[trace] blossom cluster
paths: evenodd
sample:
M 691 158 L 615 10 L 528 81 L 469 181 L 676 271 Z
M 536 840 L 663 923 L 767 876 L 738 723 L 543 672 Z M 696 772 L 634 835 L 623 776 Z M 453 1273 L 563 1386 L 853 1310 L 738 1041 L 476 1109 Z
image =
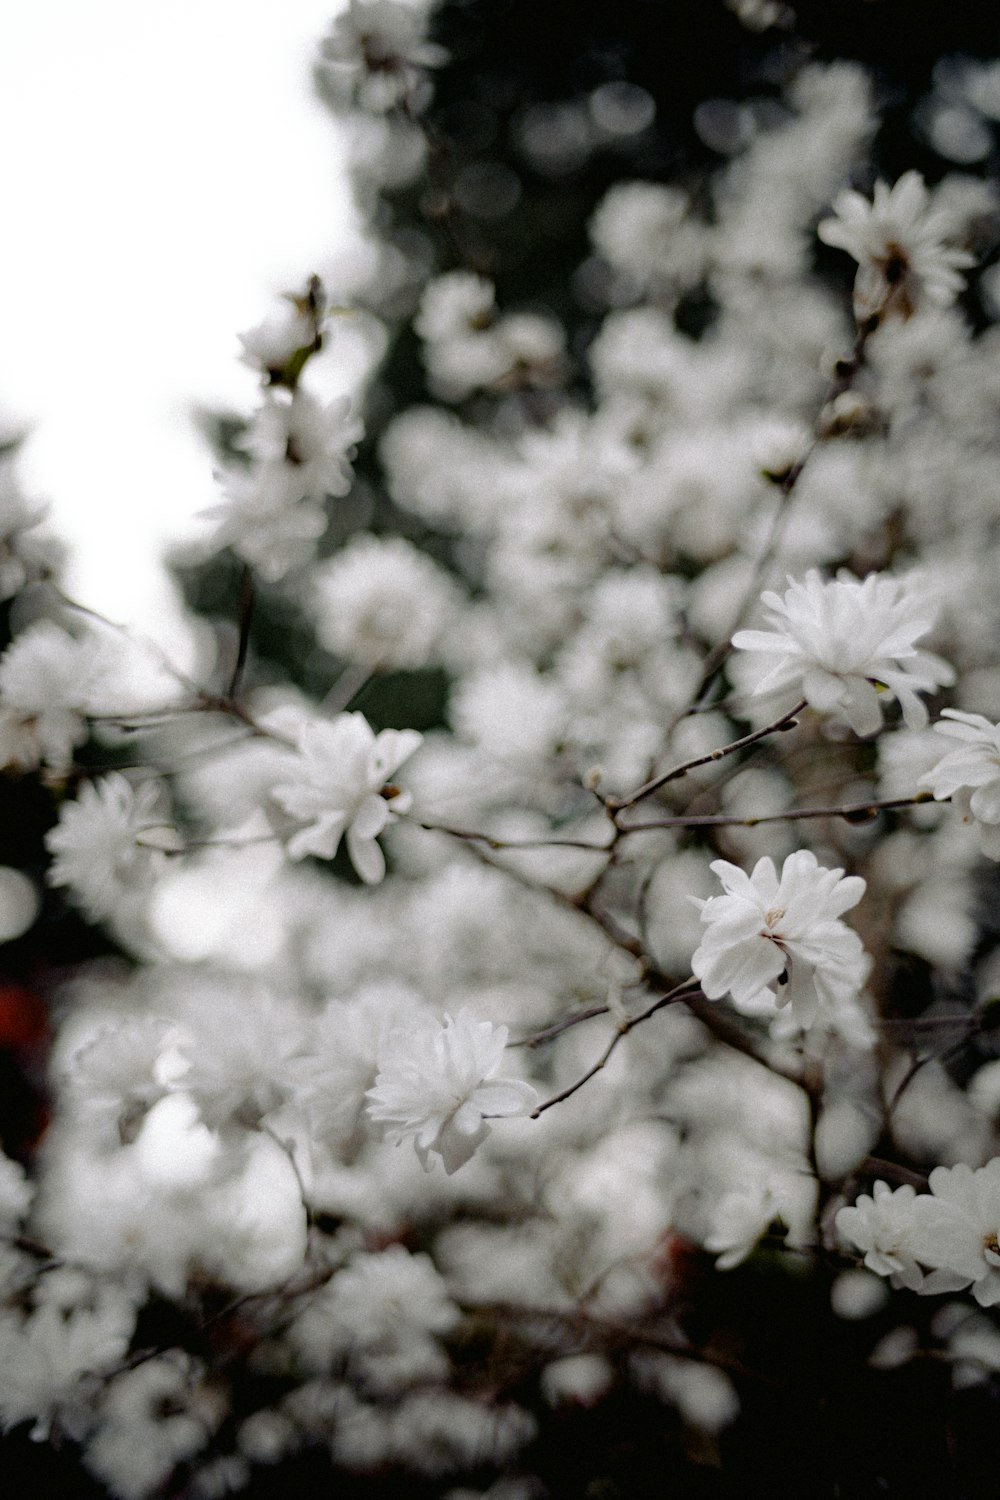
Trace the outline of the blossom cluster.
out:
M 65 595 L 52 548 L 0 455 L 0 593 L 14 600 L 0 666 L 0 770 L 38 797 L 46 822 L 22 868 L 0 867 L 0 942 L 11 943 L 11 1050 L 33 1080 L 48 1046 L 45 1128 L 0 1169 L 0 1427 L 70 1442 L 113 1496 L 144 1500 L 182 1482 L 204 1500 L 251 1485 L 255 1468 L 323 1450 L 338 1469 L 392 1483 L 485 1484 L 494 1500 L 536 1500 L 534 1436 L 629 1390 L 670 1407 L 678 1448 L 705 1453 L 740 1415 L 742 1378 L 776 1384 L 749 1323 L 731 1338 L 703 1338 L 715 1277 L 765 1255 L 831 1298 L 830 1324 L 885 1313 L 884 1286 L 1000 1305 L 1000 1067 L 988 1049 L 998 969 L 982 856 L 1000 860 L 1000 597 L 996 589 L 997 306 L 974 328 L 958 305 L 996 205 L 979 178 L 865 177 L 876 123 L 871 79 L 854 63 L 798 66 L 780 101 L 707 101 L 694 124 L 721 162 L 699 184 L 619 179 L 591 206 L 585 258 L 558 297 L 519 301 L 491 229 L 537 185 L 650 139 L 657 101 L 617 76 L 562 106 L 511 107 L 517 168 L 461 155 L 494 129 L 493 105 L 435 114 L 435 79 L 452 65 L 431 0 L 350 0 L 322 42 L 317 83 L 347 132 L 354 187 L 372 233 L 349 286 L 370 358 L 348 396 L 323 400 L 320 370 L 339 340 L 331 297 L 315 276 L 241 338 L 261 399 L 230 445 L 200 559 L 216 601 L 235 586 L 225 626 L 199 631 L 189 673 Z M 87 958 L 60 966 L 22 961 L 35 943 L 87 922 Z M 857 262 L 853 301 L 822 274 L 818 243 Z M 941 1334 L 957 1369 L 975 1360 L 980 1330 Z M 765 25 L 793 25 L 783 7 L 739 5 Z M 420 201 L 420 232 L 393 217 Z M 440 140 L 463 120 L 456 162 Z

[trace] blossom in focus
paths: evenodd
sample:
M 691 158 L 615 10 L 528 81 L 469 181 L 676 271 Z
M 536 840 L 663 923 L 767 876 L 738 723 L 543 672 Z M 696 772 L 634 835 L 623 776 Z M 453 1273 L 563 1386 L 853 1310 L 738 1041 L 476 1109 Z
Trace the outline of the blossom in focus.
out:
M 972 819 L 980 849 L 991 859 L 1000 860 L 1000 726 L 979 715 L 945 708 L 941 717 L 952 722 L 939 722 L 933 727 L 938 733 L 960 742 L 960 747 L 949 752 L 923 775 L 920 785 L 930 791 L 937 800 L 951 798 L 962 811 L 966 821 Z
M 1000 1158 L 994 1158 L 986 1166 L 975 1170 L 965 1164 L 934 1168 L 929 1177 L 930 1194 L 918 1196 L 914 1208 L 913 1251 L 919 1261 L 935 1269 L 925 1286 L 926 1291 L 951 1291 L 969 1285 L 977 1302 L 983 1307 L 1000 1303 Z
M 375 1086 L 367 1092 L 369 1118 L 382 1126 L 387 1139 L 396 1144 L 411 1138 L 422 1164 L 429 1170 L 431 1153 L 439 1155 L 449 1175 L 467 1162 L 488 1134 L 487 1117 L 528 1115 L 538 1099 L 534 1087 L 520 1080 L 497 1077 L 507 1042 L 507 1027 L 475 1020 L 464 1007 L 454 1018 L 447 1014 L 440 1022 L 430 1017 L 411 1027 L 391 1030 L 381 1054 Z
M 739 630 L 732 639 L 735 648 L 777 658 L 755 688 L 755 693 L 796 692 L 818 711 L 845 720 L 858 735 L 874 734 L 883 724 L 878 694 L 887 691 L 898 700 L 907 726 L 915 730 L 926 726 L 928 714 L 918 695 L 954 681 L 953 668 L 936 655 L 916 649 L 914 642 L 933 627 L 936 610 L 916 576 L 900 579 L 873 573 L 861 581 L 842 571 L 835 580 L 823 581 L 815 568 L 801 582 L 791 579 L 784 597 L 769 591 L 761 596 L 774 630 Z
M 821 867 L 810 851 L 796 851 L 785 860 L 780 879 L 770 858 L 760 858 L 750 875 L 724 859 L 710 865 L 723 884 L 725 894 L 704 900 L 692 896 L 707 929 L 692 959 L 692 970 L 709 1000 L 731 994 L 737 1008 L 745 1013 L 772 1016 L 788 1006 L 793 1024 L 802 1028 L 821 1018 L 839 1025 L 843 1012 L 852 1010 L 871 966 L 859 937 L 838 919 L 858 902 L 865 891 L 864 879 Z
M 894 1286 L 918 1291 L 924 1282 L 924 1275 L 914 1258 L 913 1243 L 915 1189 L 908 1184 L 893 1190 L 883 1181 L 876 1181 L 871 1195 L 861 1194 L 853 1205 L 839 1209 L 835 1221 L 838 1232 L 864 1254 L 864 1265 L 879 1275 L 890 1277 Z
M 841 191 L 833 204 L 834 217 L 821 221 L 816 232 L 824 243 L 844 250 L 860 263 L 854 290 L 855 314 L 859 321 L 894 313 L 908 319 L 923 303 L 941 307 L 950 305 L 966 283 L 960 272 L 974 263 L 973 255 L 945 243 L 954 226 L 950 214 L 930 207 L 930 195 L 919 171 L 908 171 L 890 188 L 883 182 L 876 183 L 872 202 L 854 190 Z
M 95 921 L 113 916 L 125 896 L 150 881 L 158 852 L 174 844 L 172 832 L 157 814 L 162 792 L 161 784 L 151 779 L 134 786 L 121 773 L 113 772 L 95 781 L 83 784 L 76 800 L 64 803 L 57 826 L 46 835 L 46 845 L 55 857 L 47 875 L 50 884 L 68 887 L 74 898 Z
M 361 713 L 344 713 L 331 722 L 315 720 L 304 725 L 300 732 L 297 755 L 285 767 L 283 780 L 273 787 L 272 796 L 282 809 L 303 825 L 288 838 L 287 852 L 294 861 L 312 855 L 324 859 L 332 858 L 344 837 L 354 867 L 365 883 L 376 884 L 385 876 L 385 860 L 376 839 L 397 813 L 408 810 L 410 797 L 387 785 L 391 776 L 420 745 L 423 737 L 414 730 L 383 730 L 377 736 Z

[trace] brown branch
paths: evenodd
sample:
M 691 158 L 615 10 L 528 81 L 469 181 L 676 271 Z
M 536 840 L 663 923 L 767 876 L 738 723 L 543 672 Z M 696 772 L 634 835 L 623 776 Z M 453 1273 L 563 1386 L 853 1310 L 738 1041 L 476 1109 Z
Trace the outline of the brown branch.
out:
M 239 690 L 247 660 L 252 622 L 256 599 L 256 590 L 253 572 L 249 564 L 245 564 L 242 570 L 240 581 L 238 612 L 238 639 L 236 656 L 229 682 L 226 696 L 231 700 L 235 698 Z
M 619 833 L 624 836 L 632 833 L 674 828 L 723 827 L 743 827 L 750 828 L 769 823 L 825 818 L 840 818 L 858 824 L 874 820 L 880 812 L 926 804 L 935 800 L 930 792 L 921 792 L 909 797 L 875 800 L 837 806 L 791 809 L 774 813 L 748 817 L 717 814 L 682 814 L 644 822 L 619 826 Z
M 700 680 L 689 713 L 700 712 L 711 706 L 706 700 L 706 695 L 732 651 L 732 636 L 745 618 L 755 599 L 766 571 L 774 558 L 788 514 L 790 498 L 809 462 L 820 446 L 835 434 L 822 428 L 823 414 L 834 400 L 849 390 L 863 364 L 868 341 L 879 325 L 884 310 L 883 306 L 856 328 L 855 338 L 850 355 L 837 361 L 831 380 L 816 417 L 813 436 L 804 453 L 776 482 L 779 498 L 765 540 L 737 609 L 728 637 L 717 644 L 705 659 Z
M 797 727 L 798 717 L 807 706 L 804 698 L 773 722 L 751 733 L 703 755 L 690 759 L 655 777 L 624 797 L 607 799 L 607 807 L 614 812 L 623 810 L 652 794 L 668 783 L 680 778 L 695 768 L 716 762 L 754 744 L 774 733 L 786 732 Z
M 625 1019 L 620 1022 L 605 1049 L 595 1064 L 569 1086 L 540 1104 L 531 1113 L 530 1118 L 535 1119 L 550 1108 L 573 1095 L 603 1069 L 620 1042 L 635 1027 L 668 1005 L 687 1000 L 693 987 L 697 988 L 697 981 L 692 977 L 676 986 L 665 995 L 660 996 L 644 1010 L 633 1017 Z
M 427 831 L 438 832 L 463 841 L 482 844 L 492 851 L 555 848 L 572 848 L 598 853 L 610 853 L 612 845 L 581 840 L 556 838 L 518 839 L 511 840 L 479 832 L 420 820 L 403 814 L 401 819 Z

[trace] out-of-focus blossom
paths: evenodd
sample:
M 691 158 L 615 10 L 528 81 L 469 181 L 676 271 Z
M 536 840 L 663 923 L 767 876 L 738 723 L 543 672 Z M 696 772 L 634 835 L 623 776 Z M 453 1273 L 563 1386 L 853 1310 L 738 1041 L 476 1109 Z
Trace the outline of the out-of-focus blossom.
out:
M 375 669 L 416 668 L 427 664 L 457 610 L 460 597 L 457 585 L 429 556 L 401 537 L 382 538 L 364 534 L 358 536 L 316 571 L 314 592 L 317 635 L 322 644 L 337 655 Z
M 335 21 L 320 50 L 334 91 L 346 100 L 353 97 L 362 109 L 381 114 L 403 104 L 413 111 L 422 107 L 430 96 L 424 70 L 442 65 L 447 59 L 446 50 L 426 38 L 430 6 L 393 0 L 352 0 Z
M 456 1017 L 445 1016 L 441 1023 L 429 1017 L 423 1025 L 391 1031 L 380 1057 L 380 1067 L 375 1085 L 368 1093 L 370 1118 L 383 1127 L 387 1139 L 396 1144 L 411 1138 L 422 1163 L 429 1170 L 432 1152 L 440 1157 L 449 1175 L 467 1162 L 489 1133 L 486 1117 L 525 1115 L 534 1107 L 537 1096 L 532 1086 L 522 1081 L 497 1076 L 507 1041 L 507 1027 L 475 1020 L 464 1008 Z
M 96 921 L 113 916 L 124 898 L 149 885 L 163 851 L 176 847 L 176 834 L 159 813 L 163 799 L 163 784 L 151 779 L 135 785 L 120 773 L 114 772 L 82 786 L 77 799 L 64 803 L 57 826 L 46 835 L 46 845 L 55 858 L 47 873 L 50 884 L 68 887 L 73 897 Z
M 960 743 L 960 747 L 946 754 L 922 776 L 920 784 L 931 792 L 937 801 L 950 798 L 960 808 L 966 821 L 972 820 L 980 850 L 993 860 L 1000 860 L 1000 726 L 979 715 L 944 708 L 941 721 L 934 725 L 936 732 Z
M 31 769 L 44 762 L 56 770 L 65 770 L 72 761 L 73 749 L 87 738 L 86 710 L 93 677 L 93 652 L 86 642 L 76 638 L 51 621 L 42 620 L 28 627 L 11 645 L 0 660 L 0 765 Z
M 419 746 L 423 737 L 414 730 L 383 730 L 377 736 L 361 713 L 344 713 L 331 723 L 313 719 L 300 730 L 297 755 L 286 762 L 271 795 L 280 807 L 302 825 L 287 840 L 288 855 L 295 860 L 311 855 L 324 859 L 332 858 L 344 837 L 354 867 L 366 883 L 377 884 L 385 874 L 385 859 L 375 839 L 398 813 L 409 809 L 408 795 L 388 785 L 390 777 Z

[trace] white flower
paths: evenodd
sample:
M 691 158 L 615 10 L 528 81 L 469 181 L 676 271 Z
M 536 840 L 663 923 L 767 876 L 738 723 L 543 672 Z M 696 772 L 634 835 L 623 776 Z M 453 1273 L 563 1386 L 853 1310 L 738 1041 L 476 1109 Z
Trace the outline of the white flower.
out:
M 907 1184 L 892 1191 L 884 1181 L 876 1181 L 872 1195 L 861 1194 L 854 1205 L 838 1210 L 835 1221 L 838 1232 L 864 1254 L 864 1265 L 879 1275 L 890 1277 L 894 1286 L 918 1291 L 924 1282 L 924 1275 L 917 1263 L 913 1251 L 915 1189 Z
M 918 1197 L 914 1206 L 913 1254 L 924 1264 L 936 1268 L 923 1289 L 930 1291 L 951 1291 L 970 1284 L 976 1301 L 984 1307 L 1000 1303 L 1000 1158 L 995 1158 L 977 1171 L 964 1164 L 934 1168 L 929 1177 L 930 1194 Z
M 92 678 L 93 656 L 90 647 L 50 621 L 40 621 L 28 627 L 9 647 L 0 661 L 0 765 L 34 770 L 42 761 L 61 771 L 71 764 L 73 748 L 88 738 L 84 707 Z
M 173 844 L 172 832 L 156 814 L 163 790 L 159 783 L 150 779 L 134 786 L 119 772 L 112 772 L 96 781 L 84 784 L 76 800 L 64 803 L 57 826 L 46 835 L 46 845 L 55 857 L 47 877 L 51 885 L 69 887 L 74 898 L 95 921 L 114 915 L 124 897 L 149 884 L 157 862 L 158 852 Z
M 590 222 L 589 228 L 592 241 L 599 254 L 616 270 L 625 273 L 642 290 L 659 281 L 671 281 L 683 288 L 695 284 L 703 272 L 707 238 L 689 218 L 690 200 L 687 193 L 677 187 L 645 181 L 625 181 L 613 185 L 601 201 Z
M 26 1214 L 34 1196 L 34 1185 L 28 1181 L 23 1167 L 0 1152 L 0 1225 L 5 1230 L 13 1229 Z
M 400 1340 L 413 1334 L 448 1334 L 460 1320 L 459 1309 L 449 1296 L 447 1285 L 426 1253 L 411 1254 L 402 1245 L 394 1244 L 379 1253 L 357 1253 L 343 1270 L 338 1271 L 320 1295 L 305 1309 L 303 1321 L 329 1321 L 332 1328 L 322 1331 L 331 1347 L 372 1345 L 384 1341 Z
M 439 1022 L 429 1017 L 417 1027 L 392 1030 L 382 1051 L 375 1085 L 368 1093 L 370 1118 L 383 1126 L 387 1139 L 397 1144 L 411 1137 L 422 1164 L 429 1169 L 431 1152 L 440 1156 L 449 1175 L 468 1161 L 488 1134 L 487 1117 L 525 1115 L 533 1109 L 537 1096 L 533 1086 L 519 1080 L 496 1077 L 507 1041 L 507 1027 L 476 1020 L 463 1008 L 454 1019 L 448 1014 Z
M 19 937 L 31 927 L 38 915 L 41 904 L 36 884 L 21 871 L 5 865 L 0 865 L 0 943 L 5 943 Z
M 300 1090 L 298 1097 L 306 1108 L 313 1136 L 322 1141 L 350 1139 L 358 1129 L 365 1106 L 365 1093 L 374 1084 L 378 1069 L 378 1055 L 390 1030 L 405 1027 L 425 1004 L 415 993 L 398 984 L 383 982 L 366 988 L 350 998 L 332 1000 L 318 1017 L 310 1043 L 295 1068 Z
M 853 189 L 840 193 L 833 204 L 835 217 L 821 221 L 816 232 L 824 243 L 844 250 L 860 263 L 854 290 L 855 312 L 859 321 L 895 312 L 907 318 L 923 303 L 947 307 L 965 285 L 960 271 L 974 264 L 974 256 L 944 243 L 954 227 L 951 215 L 931 208 L 928 190 L 919 172 L 909 170 L 890 189 L 883 181 L 876 184 L 871 202 Z
M 335 21 L 321 48 L 331 82 L 349 100 L 353 93 L 362 109 L 382 114 L 401 104 L 418 111 L 426 102 L 430 92 L 422 70 L 442 65 L 448 58 L 444 49 L 426 39 L 427 8 L 394 0 L 352 0 Z
M 501 380 L 512 364 L 512 354 L 497 329 L 493 283 L 468 271 L 453 271 L 436 278 L 425 289 L 413 326 L 424 342 L 424 356 L 432 388 L 445 400 L 460 400 L 479 387 L 488 387 Z
M 414 321 L 415 330 L 424 341 L 431 343 L 445 342 L 485 331 L 496 321 L 495 292 L 493 282 L 470 271 L 459 270 L 446 273 L 429 282 L 423 293 L 419 309 Z
M 304 825 L 288 839 L 287 852 L 294 861 L 311 854 L 324 859 L 332 858 L 344 836 L 353 865 L 365 883 L 377 884 L 385 874 L 385 859 L 375 840 L 396 814 L 409 808 L 409 796 L 387 786 L 390 777 L 419 746 L 423 737 L 414 730 L 383 730 L 377 736 L 361 713 L 344 713 L 332 722 L 313 720 L 300 730 L 298 753 L 282 773 L 286 778 L 274 787 L 271 795 L 281 808 Z
M 113 1291 L 95 1290 L 94 1308 L 79 1307 L 67 1315 L 54 1303 L 44 1304 L 25 1319 L 10 1311 L 0 1312 L 0 1346 L 4 1350 L 0 1371 L 0 1430 L 4 1430 L 33 1417 L 32 1438 L 46 1439 L 56 1416 L 70 1417 L 81 1396 L 79 1383 L 82 1376 L 100 1373 L 118 1364 L 126 1353 L 134 1323 L 134 1311 L 122 1297 Z
M 227 545 L 268 581 L 278 581 L 292 568 L 309 561 L 328 523 L 323 501 L 327 495 L 345 495 L 352 483 L 351 457 L 364 427 L 352 414 L 349 398 L 341 398 L 324 406 L 303 389 L 291 391 L 269 392 L 240 444 L 253 458 L 249 466 L 230 470 L 221 476 L 225 503 L 208 508 L 203 514 L 220 522 L 214 544 Z
M 704 1249 L 717 1256 L 716 1269 L 723 1271 L 735 1268 L 747 1259 L 772 1223 L 779 1215 L 778 1201 L 769 1183 L 756 1183 L 742 1190 L 736 1189 L 723 1194 L 715 1208 L 712 1229 L 704 1238 Z
M 317 540 L 327 529 L 327 516 L 321 500 L 304 496 L 296 468 L 281 461 L 269 461 L 225 474 L 223 481 L 225 503 L 205 509 L 203 516 L 220 521 L 214 540 L 216 547 L 228 546 L 267 581 L 278 582 L 290 569 L 312 561 Z
M 929 790 L 937 800 L 952 798 L 967 820 L 974 820 L 977 839 L 982 852 L 992 859 L 1000 861 L 1000 727 L 980 715 L 945 709 L 941 716 L 954 722 L 934 724 L 934 729 L 941 734 L 961 742 L 961 747 L 949 752 L 923 775 L 919 785 Z
M 353 415 L 349 398 L 343 397 L 324 405 L 301 387 L 290 394 L 269 392 L 257 413 L 249 430 L 237 444 L 259 461 L 285 464 L 294 474 L 293 488 L 297 487 L 301 497 L 320 498 L 327 494 L 341 496 L 349 490 L 352 477 L 350 458 L 363 433 L 363 425 Z
M 287 295 L 272 309 L 263 322 L 239 336 L 243 349 L 242 362 L 267 374 L 280 375 L 287 367 L 295 354 L 301 350 L 311 348 L 317 340 L 316 314 L 306 300 Z
M 858 735 L 874 734 L 882 725 L 879 690 L 888 690 L 899 702 L 908 728 L 924 728 L 929 715 L 917 695 L 954 681 L 953 669 L 937 656 L 916 649 L 913 642 L 932 628 L 937 611 L 916 576 L 900 579 L 873 573 L 861 581 L 842 571 L 835 580 L 823 581 L 817 570 L 810 570 L 801 583 L 790 578 L 784 598 L 770 591 L 761 596 L 775 630 L 741 630 L 732 637 L 735 648 L 774 656 L 778 659 L 756 686 L 757 694 L 795 690 L 817 711 L 843 718 Z
M 777 1010 L 790 1006 L 793 1022 L 801 1028 L 820 1018 L 840 1025 L 839 1012 L 851 1011 L 867 976 L 869 964 L 859 937 L 838 918 L 860 900 L 866 887 L 864 879 L 821 867 L 810 851 L 798 851 L 786 858 L 779 881 L 771 858 L 761 858 L 750 875 L 724 860 L 713 861 L 711 868 L 719 877 L 727 893 L 705 900 L 689 897 L 699 907 L 707 929 L 692 959 L 692 970 L 709 1000 L 730 993 L 737 1008 L 745 1013 L 774 1016 Z
M 37 534 L 36 529 L 45 517 L 48 509 L 46 505 L 28 501 L 21 492 L 11 458 L 0 447 L 0 600 L 11 598 L 21 589 L 29 577 L 44 565 L 46 550 L 52 545 Z
M 430 557 L 401 537 L 378 537 L 362 534 L 316 570 L 317 637 L 332 653 L 374 668 L 416 668 L 426 664 L 457 607 L 459 596 L 456 585 Z
M 171 1349 L 122 1372 L 109 1384 L 101 1404 L 100 1421 L 85 1447 L 84 1466 L 108 1487 L 108 1492 L 123 1500 L 146 1500 L 160 1490 L 179 1463 L 190 1460 L 203 1448 L 225 1412 L 225 1404 L 212 1389 L 199 1383 L 200 1369 L 192 1358 L 178 1349 Z

